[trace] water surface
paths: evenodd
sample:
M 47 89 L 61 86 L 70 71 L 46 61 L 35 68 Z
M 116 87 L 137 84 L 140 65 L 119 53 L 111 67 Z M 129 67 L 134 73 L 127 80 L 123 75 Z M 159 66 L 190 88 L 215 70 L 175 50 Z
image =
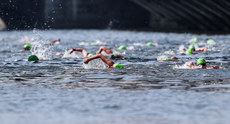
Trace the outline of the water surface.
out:
M 230 51 L 230 35 L 204 35 L 142 32 L 126 31 L 100 30 L 57 30 L 45 31 L 36 30 L 32 31 L 16 31 L 0 32 L 0 36 L 6 40 L 0 42 L 0 81 L 0 117 L 1 123 L 67 123 L 138 123 L 182 123 L 228 123 L 230 110 L 229 104 L 230 102 L 230 74 L 229 65 L 230 59 L 229 55 Z M 124 60 L 113 60 L 124 65 L 126 69 L 84 69 L 82 58 L 62 58 L 62 55 L 56 56 L 56 52 L 61 52 L 73 48 L 84 48 L 90 53 L 95 53 L 102 44 L 130 59 Z M 186 55 L 179 52 L 179 46 L 183 44 L 188 47 L 187 41 L 194 37 L 198 37 L 201 40 L 195 45 L 208 47 L 208 51 L 197 53 L 194 55 Z M 194 61 L 201 57 L 205 58 L 209 65 L 219 65 L 221 69 L 194 69 L 182 68 L 183 64 L 188 61 Z M 37 63 L 27 61 L 27 57 L 32 54 L 31 51 L 24 52 L 20 51 L 25 43 L 32 43 L 35 48 L 32 52 L 40 55 L 44 60 Z M 180 59 L 177 61 L 157 61 L 157 57 L 162 56 L 176 56 Z M 49 40 L 57 39 L 61 38 L 61 43 L 51 46 L 47 44 Z M 213 38 L 217 44 L 207 44 L 204 40 L 208 38 Z M 116 49 L 121 45 L 126 45 L 128 50 L 120 51 Z M 153 46 L 144 45 L 148 42 L 154 42 Z M 29 37 L 30 41 L 23 41 L 25 36 Z M 96 43 L 96 45 L 91 45 L 91 43 Z

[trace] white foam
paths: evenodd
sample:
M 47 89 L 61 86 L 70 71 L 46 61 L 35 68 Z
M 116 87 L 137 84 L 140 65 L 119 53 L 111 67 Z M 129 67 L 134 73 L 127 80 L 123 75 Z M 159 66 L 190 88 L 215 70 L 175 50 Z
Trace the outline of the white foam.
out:
M 126 51 L 120 52 L 122 51 L 113 50 L 113 53 L 115 53 L 119 55 L 125 55 L 126 53 Z
M 127 50 L 134 50 L 136 48 L 134 46 L 131 46 L 127 47 Z
M 81 52 L 73 52 L 70 54 L 67 53 L 67 51 L 65 51 L 64 56 L 63 54 L 62 58 L 76 58 L 80 59 L 84 58 L 84 57 Z
M 110 55 L 103 51 L 100 53 L 105 56 L 109 56 Z
M 107 67 L 107 65 L 99 58 L 100 59 L 95 59 L 91 61 L 87 64 L 84 64 L 83 62 L 83 67 L 86 69 L 106 69 Z
M 99 40 L 94 40 L 97 46 L 98 45 L 105 45 L 108 44 Z
M 162 56 L 158 56 L 157 59 L 157 61 L 165 61 L 165 59 L 169 57 L 163 55 Z
M 47 45 L 45 41 L 41 40 L 37 40 L 39 39 L 35 40 L 31 43 L 32 45 L 31 52 L 32 54 L 37 56 L 39 59 L 40 60 L 50 60 L 52 57 L 52 51 L 53 49 L 51 45 Z
M 133 43 L 134 46 L 146 46 L 146 44 L 140 43 Z
M 84 42 L 79 42 L 79 45 L 84 46 L 89 46 L 91 44 Z
M 165 51 L 164 54 L 174 55 L 175 53 L 175 51 L 171 50 L 167 50 L 169 51 Z
M 186 63 L 182 65 L 177 65 L 173 66 L 173 69 L 201 69 L 201 66 L 194 66 L 194 68 L 190 68 L 189 65 L 188 67 Z
M 181 53 L 185 53 L 184 48 L 186 47 L 184 45 L 180 45 L 179 48 L 179 52 Z

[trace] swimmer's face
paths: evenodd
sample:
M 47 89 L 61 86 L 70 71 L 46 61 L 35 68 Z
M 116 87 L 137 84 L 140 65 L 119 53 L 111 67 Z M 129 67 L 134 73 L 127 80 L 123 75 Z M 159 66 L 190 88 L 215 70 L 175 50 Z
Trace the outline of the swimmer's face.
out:
M 111 55 L 111 59 L 115 59 L 115 56 L 113 55 Z
M 201 66 L 201 68 L 206 68 L 206 63 L 202 63 L 197 66 Z

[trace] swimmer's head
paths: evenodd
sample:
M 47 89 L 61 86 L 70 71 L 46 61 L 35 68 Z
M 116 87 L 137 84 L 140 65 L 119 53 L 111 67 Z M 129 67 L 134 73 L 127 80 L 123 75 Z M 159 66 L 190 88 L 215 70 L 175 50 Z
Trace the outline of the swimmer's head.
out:
M 132 56 L 130 56 L 129 59 L 136 59 Z
M 147 42 L 149 43 L 145 43 L 147 44 L 145 45 L 152 46 L 152 42 Z
M 95 54 L 88 54 L 88 57 L 91 57 Z
M 166 61 L 170 59 L 168 57 L 164 57 L 164 61 Z
M 24 50 L 30 50 L 31 48 L 31 44 L 25 44 L 24 46 Z
M 215 43 L 216 42 L 212 39 L 208 39 L 207 42 L 209 44 Z
M 121 50 L 125 50 L 126 48 L 126 46 L 124 45 L 122 45 L 117 49 Z
M 192 54 L 192 51 L 190 49 L 186 51 L 186 54 Z
M 197 61 L 197 65 L 202 65 L 206 64 L 206 62 L 204 58 L 199 58 Z
M 198 41 L 198 38 L 196 37 L 195 37 L 191 40 L 195 43 L 199 42 Z
M 92 42 L 91 45 L 93 46 L 98 45 L 94 42 Z
M 124 68 L 124 66 L 123 65 L 119 63 L 115 63 L 113 66 L 113 68 Z
M 28 57 L 28 61 L 38 61 L 39 60 L 37 56 L 35 55 L 31 55 Z
M 194 45 L 190 45 L 189 48 L 189 50 L 194 51 L 195 51 L 195 46 Z

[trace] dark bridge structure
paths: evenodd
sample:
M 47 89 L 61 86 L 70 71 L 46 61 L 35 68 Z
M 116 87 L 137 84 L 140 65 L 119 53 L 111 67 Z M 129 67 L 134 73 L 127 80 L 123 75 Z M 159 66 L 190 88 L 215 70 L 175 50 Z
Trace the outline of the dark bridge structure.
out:
M 226 0 L 114 0 L 50 0 L 1 0 L 0 7 L 0 16 L 5 22 L 9 30 L 10 29 L 31 29 L 36 28 L 43 29 L 52 28 L 61 29 L 84 28 L 98 28 L 102 29 L 107 28 L 123 29 L 124 28 L 135 29 L 140 28 L 149 29 L 157 31 L 193 31 L 216 32 L 226 32 L 230 31 L 230 1 Z

